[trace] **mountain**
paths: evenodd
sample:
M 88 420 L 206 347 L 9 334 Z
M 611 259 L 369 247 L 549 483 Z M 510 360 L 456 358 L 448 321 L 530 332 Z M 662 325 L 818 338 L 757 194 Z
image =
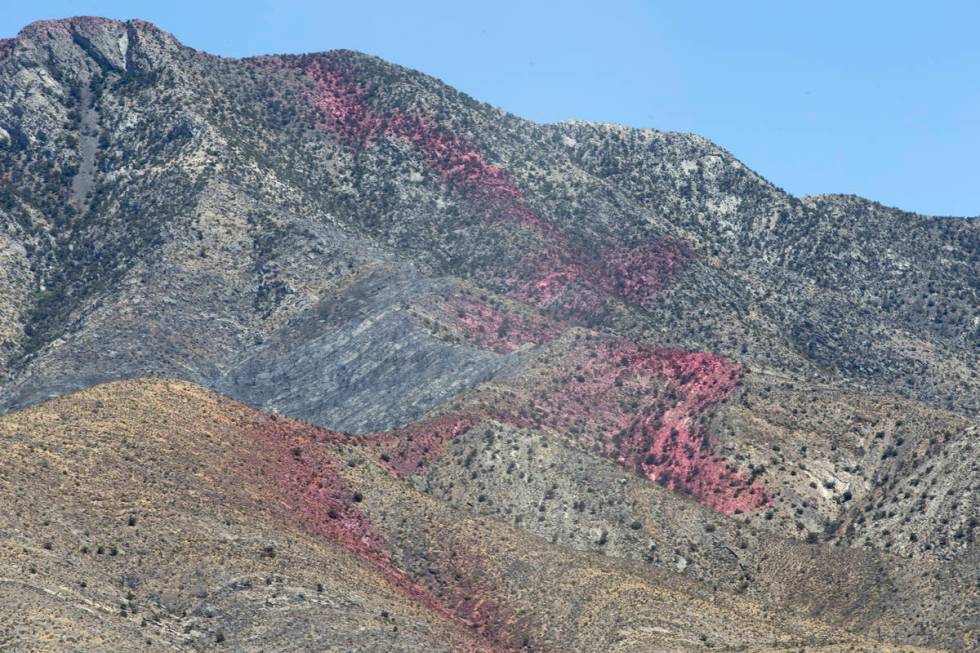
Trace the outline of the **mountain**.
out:
M 365 650 L 698 650 L 711 647 L 927 647 L 963 651 L 977 645 L 977 431 L 980 412 L 980 222 L 910 214 L 849 195 L 793 198 L 702 137 L 579 122 L 538 125 L 482 104 L 422 74 L 352 51 L 226 59 L 193 50 L 146 22 L 75 18 L 34 23 L 0 46 L 0 403 L 5 446 L 20 453 L 3 459 L 3 606 L 11 617 L 0 632 L 14 646 L 139 648 L 143 635 L 166 647 L 207 648 L 220 636 L 244 650 L 350 648 L 363 632 Z M 92 546 L 116 546 L 117 556 L 91 557 Z

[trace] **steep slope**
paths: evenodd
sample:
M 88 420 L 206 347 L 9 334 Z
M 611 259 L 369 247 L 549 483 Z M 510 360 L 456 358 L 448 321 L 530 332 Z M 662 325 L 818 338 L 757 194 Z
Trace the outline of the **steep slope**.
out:
M 823 650 L 893 650 L 886 644 L 864 641 L 823 624 L 772 611 L 746 598 L 637 565 L 560 548 L 492 519 L 465 516 L 419 493 L 363 456 L 363 440 L 262 414 L 188 383 L 139 379 L 97 387 L 0 418 L 5 455 L 0 466 L 2 604 L 0 630 L 6 649 L 204 650 L 219 646 L 243 650 L 387 650 L 562 651 L 692 650 L 736 646 L 762 651 L 798 645 Z

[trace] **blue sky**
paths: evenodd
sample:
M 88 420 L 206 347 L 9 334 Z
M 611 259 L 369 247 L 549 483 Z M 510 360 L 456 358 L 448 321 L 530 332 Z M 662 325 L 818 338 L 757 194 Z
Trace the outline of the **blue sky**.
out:
M 0 0 L 0 36 L 11 36 L 31 20 L 82 14 L 148 19 L 195 48 L 230 56 L 352 48 L 427 72 L 484 101 L 540 122 L 576 118 L 703 134 L 718 143 L 774 183 L 797 195 L 830 192 L 856 193 L 899 208 L 939 215 L 980 216 L 980 3 L 967 1 L 807 2 L 743 0 L 739 2 L 579 1 L 543 2 L 421 2 L 242 0 L 236 2 L 107 0 Z

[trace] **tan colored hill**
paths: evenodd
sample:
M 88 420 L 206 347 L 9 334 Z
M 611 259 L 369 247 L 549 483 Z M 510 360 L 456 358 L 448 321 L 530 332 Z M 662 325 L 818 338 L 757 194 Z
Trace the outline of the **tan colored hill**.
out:
M 786 609 L 646 565 L 553 544 L 490 516 L 458 510 L 419 491 L 384 464 L 393 455 L 360 441 L 285 418 L 266 415 L 190 383 L 148 378 L 103 385 L 0 417 L 0 648 L 6 651 L 299 650 L 349 651 L 611 651 L 780 650 L 867 651 L 914 650 L 870 641 Z

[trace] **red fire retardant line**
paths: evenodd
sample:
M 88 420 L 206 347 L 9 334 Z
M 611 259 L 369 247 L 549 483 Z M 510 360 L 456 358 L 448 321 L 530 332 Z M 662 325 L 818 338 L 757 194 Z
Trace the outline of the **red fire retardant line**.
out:
M 351 552 L 372 567 L 394 587 L 417 603 L 463 628 L 467 651 L 475 653 L 507 653 L 514 650 L 506 643 L 524 639 L 523 631 L 517 632 L 523 625 L 515 622 L 511 613 L 499 605 L 491 596 L 474 593 L 481 585 L 471 572 L 459 568 L 452 578 L 458 583 L 438 597 L 392 561 L 389 546 L 384 536 L 370 521 L 359 506 L 364 497 L 337 471 L 337 464 L 328 453 L 331 446 L 357 444 L 358 437 L 303 425 L 292 420 L 270 417 L 245 408 L 256 448 L 253 453 L 256 465 L 262 467 L 271 462 L 271 476 L 290 515 L 306 528 Z
M 358 72 L 349 63 L 328 54 L 295 58 L 268 57 L 257 61 L 258 65 L 300 70 L 312 86 L 310 98 L 322 119 L 321 126 L 358 152 L 380 137 L 403 139 L 415 146 L 429 166 L 450 186 L 482 207 L 486 218 L 517 223 L 546 237 L 546 246 L 536 258 L 528 260 L 524 278 L 512 280 L 510 295 L 536 307 L 558 306 L 572 314 L 586 315 L 600 307 L 608 294 L 649 309 L 692 255 L 685 245 L 665 239 L 634 247 L 605 245 L 592 257 L 575 252 L 559 228 L 531 211 L 510 175 L 502 167 L 489 163 L 477 149 L 427 117 L 399 111 L 383 116 L 369 108 L 363 86 L 357 82 Z M 589 423 L 593 448 L 665 487 L 690 494 L 717 511 L 729 514 L 767 505 L 771 500 L 760 485 L 714 454 L 713 439 L 699 421 L 707 408 L 727 396 L 742 372 L 735 364 L 713 354 L 670 351 L 614 339 L 613 351 L 603 352 L 597 364 L 585 360 L 582 381 L 532 398 L 545 411 L 544 425 L 565 430 Z M 466 336 L 480 344 L 496 351 L 510 351 L 527 342 L 544 342 L 554 338 L 559 330 L 548 323 L 514 319 L 517 329 L 509 339 L 510 322 L 492 309 L 475 305 L 459 320 Z M 388 436 L 387 444 L 395 446 L 399 462 L 389 467 L 401 475 L 438 456 L 445 441 L 470 427 L 432 423 L 413 435 Z M 623 387 L 646 391 L 663 390 L 667 395 L 643 394 L 629 403 L 642 409 L 624 409 Z M 530 426 L 514 412 L 493 416 L 518 425 Z M 609 360 L 628 360 L 623 369 L 608 367 Z M 580 397 L 580 407 L 568 401 L 569 396 Z M 472 416 L 464 416 L 459 424 L 471 425 Z
M 357 82 L 358 72 L 350 63 L 327 54 L 307 57 L 270 57 L 254 60 L 257 65 L 276 68 L 298 69 L 310 83 L 310 99 L 321 118 L 320 126 L 333 134 L 354 151 L 361 151 L 380 137 L 401 139 L 413 145 L 428 165 L 451 188 L 462 194 L 478 208 L 485 219 L 518 224 L 545 237 L 546 244 L 538 259 L 528 260 L 531 280 L 511 279 L 513 297 L 541 307 L 560 300 L 566 309 L 583 312 L 595 310 L 602 303 L 600 293 L 607 293 L 648 309 L 664 291 L 670 279 L 679 272 L 690 253 L 682 244 L 667 240 L 646 244 L 639 248 L 626 248 L 608 243 L 591 259 L 575 251 L 560 228 L 531 210 L 509 173 L 502 167 L 492 163 L 473 145 L 460 138 L 431 118 L 415 113 L 396 111 L 383 116 L 369 108 L 363 86 Z

